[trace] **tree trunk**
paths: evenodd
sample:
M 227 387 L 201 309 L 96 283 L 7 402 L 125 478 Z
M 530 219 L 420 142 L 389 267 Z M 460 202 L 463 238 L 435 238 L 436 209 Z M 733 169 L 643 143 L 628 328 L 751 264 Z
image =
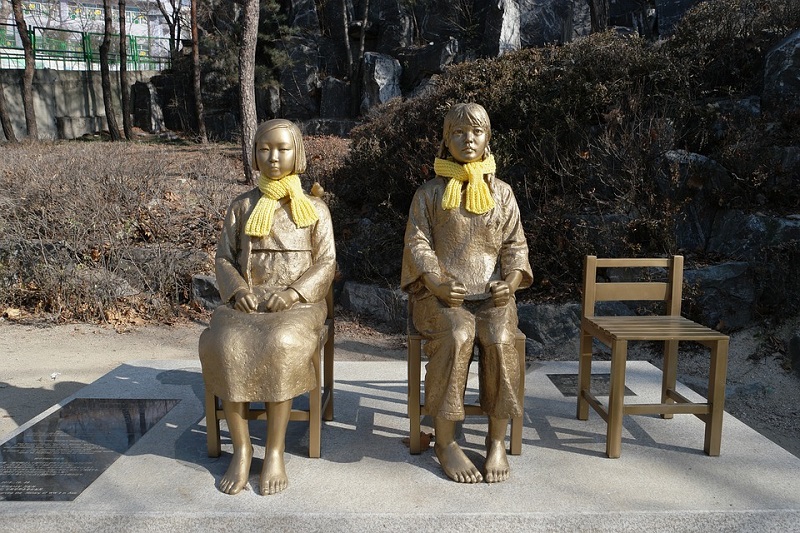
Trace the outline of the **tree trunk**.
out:
M 4 88 L 1 82 L 0 85 L 0 121 L 5 137 L 9 142 L 16 143 L 17 141 L 6 105 Z
M 201 87 L 201 71 L 199 49 L 199 41 L 197 19 L 197 0 L 191 0 L 191 26 L 192 48 L 193 80 L 195 104 L 196 118 L 198 126 L 198 131 L 199 141 L 205 145 L 208 141 L 204 117 L 204 111 Z
M 240 105 L 242 129 L 241 143 L 242 147 L 242 159 L 244 171 L 244 178 L 247 183 L 253 183 L 253 174 L 251 150 L 257 122 L 254 81 L 255 69 L 255 56 L 257 41 L 259 10 L 259 0 L 243 0 L 242 42 L 239 52 Z
M 104 30 L 103 39 L 99 50 L 100 54 L 101 74 L 101 83 L 104 105 L 108 127 L 112 141 L 117 141 L 121 140 L 113 106 L 112 93 L 109 64 L 109 54 L 111 41 L 110 37 L 113 29 L 110 0 L 103 0 L 105 25 Z
M 124 135 L 127 140 L 132 140 L 133 136 L 131 117 L 131 111 L 130 88 L 128 79 L 127 64 L 127 46 L 126 23 L 126 0 L 119 0 L 119 20 L 120 32 L 119 36 L 120 56 L 120 62 L 119 79 L 121 91 L 121 103 L 123 118 L 123 127 Z
M 12 0 L 12 7 L 18 31 L 23 45 L 25 62 L 25 66 L 23 78 L 23 103 L 28 137 L 34 139 L 38 139 L 38 130 L 35 113 L 33 97 L 33 80 L 35 69 L 35 60 L 32 42 L 28 33 L 27 25 L 24 19 L 22 8 L 22 0 Z
M 601 32 L 607 29 L 609 17 L 609 4 L 608 0 L 588 0 L 589 4 L 591 20 L 591 26 L 592 32 Z
M 347 0 L 341 0 L 342 10 L 342 15 L 344 30 L 344 44 L 346 53 L 347 65 L 347 73 L 348 79 L 352 84 L 352 80 L 354 73 L 353 60 L 349 36 L 349 22 L 347 8 Z
M 369 8 L 369 0 L 365 0 L 363 17 L 362 21 L 358 56 L 354 66 L 355 74 L 351 82 L 351 103 L 353 116 L 358 116 L 360 112 L 361 94 L 361 90 L 363 82 L 364 69 L 365 39 L 368 20 Z

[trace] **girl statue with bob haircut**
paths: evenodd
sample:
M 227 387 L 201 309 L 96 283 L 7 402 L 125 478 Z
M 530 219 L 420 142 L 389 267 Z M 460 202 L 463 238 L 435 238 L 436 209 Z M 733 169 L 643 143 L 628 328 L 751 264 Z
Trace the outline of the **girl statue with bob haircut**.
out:
M 491 133 L 489 117 L 482 106 L 472 103 L 454 104 L 445 117 L 440 152 L 434 162 L 435 177 L 420 186 L 412 200 L 405 236 L 401 280 L 401 288 L 410 294 L 413 324 L 425 340 L 425 351 L 429 361 L 426 367 L 424 413 L 434 417 L 435 452 L 446 475 L 458 483 L 503 482 L 510 476 L 505 440 L 509 419 L 523 414 L 517 393 L 522 377 L 514 342 L 518 322 L 514 291 L 531 285 L 533 278 L 517 203 L 510 186 L 495 177 L 495 161 L 489 148 Z M 486 461 L 481 473 L 457 444 L 455 437 L 456 422 L 464 419 L 464 395 L 473 348 L 477 341 L 480 353 L 479 375 L 480 403 L 489 418 Z
M 305 170 L 306 160 L 301 133 L 295 124 L 278 118 L 262 123 L 255 133 L 253 147 L 253 167 L 259 170 L 258 187 L 235 198 L 227 211 L 215 258 L 216 276 L 223 304 L 214 311 L 209 326 L 200 336 L 199 352 L 206 389 L 221 399 L 233 445 L 232 460 L 218 487 L 223 493 L 236 494 L 247 485 L 253 452 L 246 415 L 248 401 L 265 402 L 268 416 L 264 464 L 260 477 L 260 494 L 275 494 L 289 485 L 284 460 L 285 437 L 293 398 L 317 386 L 313 362 L 319 351 L 318 343 L 327 313 L 325 298 L 334 276 L 336 265 L 331 217 L 326 205 L 321 199 L 304 194 L 298 174 Z

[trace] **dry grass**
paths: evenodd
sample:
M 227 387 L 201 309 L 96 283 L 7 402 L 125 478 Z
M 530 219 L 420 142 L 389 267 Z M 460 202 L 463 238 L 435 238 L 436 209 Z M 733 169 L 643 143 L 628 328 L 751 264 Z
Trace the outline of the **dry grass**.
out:
M 192 274 L 209 270 L 221 220 L 231 197 L 244 189 L 237 181 L 241 174 L 234 150 L 227 146 L 195 147 L 128 143 L 72 142 L 7 144 L 0 154 L 0 205 L 0 282 L 3 286 L 0 306 L 9 312 L 59 320 L 126 322 L 173 319 L 188 311 Z
M 213 272 L 213 256 L 225 211 L 232 198 L 250 188 L 243 183 L 239 148 L 230 144 L 199 145 L 63 141 L 4 145 L 0 157 L 0 315 L 62 321 L 106 322 L 123 325 L 154 321 L 167 322 L 205 312 L 192 306 L 191 279 L 194 274 Z M 309 163 L 307 181 L 321 181 L 343 162 L 348 146 L 346 141 L 326 137 L 305 139 Z

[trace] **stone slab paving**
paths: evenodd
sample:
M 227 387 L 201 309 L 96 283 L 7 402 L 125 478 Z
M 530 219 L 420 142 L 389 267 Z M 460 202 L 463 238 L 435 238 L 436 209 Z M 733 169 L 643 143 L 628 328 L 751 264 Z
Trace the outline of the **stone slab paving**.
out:
M 249 487 L 235 497 L 222 494 L 215 488 L 230 460 L 230 445 L 225 439 L 221 458 L 207 458 L 202 384 L 199 363 L 184 360 L 136 361 L 122 365 L 60 404 L 78 398 L 94 398 L 179 400 L 72 501 L 0 501 L 0 531 L 242 531 L 258 529 L 274 531 L 800 531 L 800 460 L 726 413 L 720 458 L 703 455 L 703 423 L 691 415 L 681 415 L 669 420 L 646 416 L 625 418 L 621 459 L 605 459 L 605 426 L 594 412 L 586 423 L 575 419 L 575 396 L 564 395 L 567 379 L 547 376 L 577 374 L 577 362 L 547 362 L 528 369 L 523 455 L 511 457 L 512 479 L 500 484 L 460 485 L 445 479 L 431 450 L 412 457 L 401 439 L 407 435 L 405 362 L 337 362 L 336 367 L 335 420 L 323 425 L 321 459 L 307 458 L 307 425 L 295 421 L 290 425 L 286 455 L 290 486 L 283 494 L 264 497 L 256 493 L 263 452 L 264 423 L 251 423 L 255 452 Z M 647 362 L 630 362 L 627 387 L 643 402 L 659 400 L 660 372 Z M 481 418 L 470 418 L 462 427 L 462 441 L 468 454 L 480 465 L 485 423 Z M 61 408 L 59 404 L 3 438 L 6 444 L 24 440 L 25 431 Z M 608 363 L 595 362 L 593 372 L 608 373 Z M 692 399 L 698 396 L 684 386 L 680 391 Z M 473 375 L 470 390 L 478 381 Z

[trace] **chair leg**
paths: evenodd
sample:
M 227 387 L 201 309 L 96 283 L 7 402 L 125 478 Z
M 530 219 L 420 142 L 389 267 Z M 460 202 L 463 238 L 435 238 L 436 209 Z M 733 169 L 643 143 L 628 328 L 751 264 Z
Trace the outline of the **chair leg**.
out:
M 324 420 L 329 421 L 333 420 L 334 416 L 334 326 L 331 320 L 326 341 L 323 350 L 323 354 L 324 364 L 323 368 L 324 378 L 324 392 L 326 404 L 323 415 Z
M 579 357 L 579 364 L 578 385 L 576 393 L 577 397 L 577 406 L 576 417 L 580 420 L 587 420 L 589 413 L 589 404 L 583 395 L 583 392 L 590 392 L 592 356 L 592 348 L 593 336 L 581 330 L 580 338 Z
M 677 364 L 678 340 L 668 340 L 664 342 L 663 361 L 662 384 L 662 389 L 661 404 L 670 404 L 675 402 L 668 395 L 669 390 L 674 391 L 676 387 L 677 375 Z M 667 413 L 663 413 L 660 418 L 667 419 L 671 419 L 674 415 Z
M 706 421 L 704 447 L 705 453 L 711 456 L 719 456 L 721 444 L 722 421 L 724 413 L 724 406 L 728 351 L 729 339 L 716 341 L 711 348 L 711 364 L 709 380 L 708 400 L 711 404 L 711 412 Z
M 320 369 L 321 361 L 315 359 L 315 365 L 317 386 L 309 391 L 309 458 L 319 458 L 321 454 L 321 392 L 323 387 Z
M 421 431 L 420 387 L 421 375 L 421 339 L 417 336 L 408 336 L 408 405 L 407 409 L 410 422 L 410 439 L 409 446 L 411 454 L 417 454 L 421 453 L 420 431 Z
M 207 453 L 209 457 L 219 457 L 221 453 L 220 430 L 220 421 L 217 415 L 217 398 L 206 390 L 205 397 L 206 425 L 207 427 Z
M 526 367 L 525 352 L 525 336 L 520 333 L 516 336 L 515 345 L 519 357 L 520 377 L 518 396 L 520 405 L 524 407 L 525 393 L 525 371 Z M 521 455 L 522 448 L 523 416 L 519 416 L 511 419 L 510 442 L 510 455 Z
M 625 377 L 627 353 L 627 341 L 613 340 L 611 348 L 611 375 L 608 411 L 606 453 L 609 458 L 616 458 L 620 457 L 621 446 L 622 426 L 624 406 Z

